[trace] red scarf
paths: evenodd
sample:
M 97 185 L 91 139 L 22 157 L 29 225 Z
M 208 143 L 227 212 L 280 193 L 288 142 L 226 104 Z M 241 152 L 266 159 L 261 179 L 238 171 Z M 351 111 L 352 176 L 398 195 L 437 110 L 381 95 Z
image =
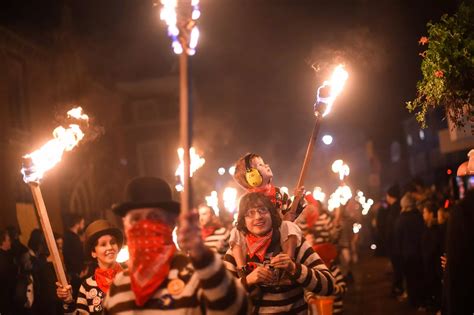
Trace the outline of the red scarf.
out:
M 272 229 L 270 232 L 263 236 L 256 236 L 250 233 L 246 235 L 246 241 L 248 254 L 250 258 L 251 258 L 256 255 L 261 262 L 263 262 L 266 252 L 271 242 L 272 238 L 272 231 L 273 233 Z
M 201 233 L 203 241 L 204 240 L 208 237 L 212 235 L 218 228 L 217 226 L 212 225 L 210 226 L 205 226 L 201 228 Z
M 249 189 L 248 191 L 251 192 L 255 192 L 262 193 L 271 200 L 271 202 L 275 205 L 277 204 L 276 191 L 276 189 L 274 185 L 270 184 L 262 187 L 258 187 Z
M 116 274 L 121 271 L 122 271 L 122 268 L 119 263 L 115 262 L 113 266 L 111 268 L 105 269 L 96 268 L 95 271 L 95 279 L 99 288 L 105 293 L 107 293 L 110 286 L 114 279 Z
M 143 306 L 167 277 L 170 267 L 171 260 L 176 250 L 176 248 L 172 240 L 172 229 L 167 225 L 160 222 L 149 220 L 141 220 L 134 225 L 127 233 L 128 244 L 130 257 L 128 264 L 130 269 L 131 287 L 135 295 L 135 301 L 138 306 Z

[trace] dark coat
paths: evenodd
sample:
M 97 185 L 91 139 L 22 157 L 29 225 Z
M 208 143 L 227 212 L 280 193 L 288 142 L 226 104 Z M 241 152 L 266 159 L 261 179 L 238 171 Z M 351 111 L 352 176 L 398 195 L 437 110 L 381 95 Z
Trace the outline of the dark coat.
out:
M 397 243 L 394 236 L 395 234 L 397 221 L 401 210 L 400 206 L 400 202 L 398 199 L 396 202 L 388 207 L 388 211 L 386 219 L 386 249 L 388 256 L 398 256 L 400 253 L 400 248 L 398 242 Z
M 396 224 L 395 231 L 395 243 L 400 252 L 402 259 L 407 260 L 411 260 L 415 258 L 421 258 L 421 242 L 424 226 L 423 218 L 420 212 L 415 208 L 410 210 L 401 212 Z

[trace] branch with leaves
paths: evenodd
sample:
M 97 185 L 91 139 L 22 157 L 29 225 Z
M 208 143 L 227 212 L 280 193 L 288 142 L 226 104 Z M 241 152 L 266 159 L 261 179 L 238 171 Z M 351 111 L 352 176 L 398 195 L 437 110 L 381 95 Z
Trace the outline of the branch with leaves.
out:
M 415 99 L 406 103 L 409 112 L 414 112 L 417 120 L 423 128 L 427 128 L 426 115 L 430 108 L 443 106 L 449 118 L 456 126 L 462 126 L 465 117 L 470 118 L 474 117 L 473 96 L 474 92 L 474 4 L 470 0 L 468 4 L 461 4 L 458 10 L 453 16 L 443 15 L 438 23 L 427 23 L 428 37 L 424 36 L 420 38 L 419 44 L 428 47 L 420 55 L 423 59 L 421 66 L 423 78 L 417 84 L 417 95 Z

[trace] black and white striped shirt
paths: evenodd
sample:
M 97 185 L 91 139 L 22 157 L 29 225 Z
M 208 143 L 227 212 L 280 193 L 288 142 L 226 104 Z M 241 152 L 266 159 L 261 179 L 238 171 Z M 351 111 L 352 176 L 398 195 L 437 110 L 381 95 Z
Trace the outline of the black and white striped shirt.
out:
M 304 298 L 304 289 L 319 295 L 329 295 L 333 293 L 335 280 L 330 272 L 318 255 L 307 242 L 303 242 L 295 250 L 294 260 L 296 264 L 296 271 L 294 275 L 278 284 L 267 286 L 260 286 L 261 294 L 254 303 L 253 310 L 260 314 L 307 314 L 308 310 L 308 306 Z M 236 263 L 231 250 L 229 250 L 224 258 L 225 266 L 237 277 Z M 259 288 L 252 286 L 249 289 L 251 295 Z M 247 254 L 247 261 L 254 261 L 256 257 L 251 258 Z M 272 254 L 270 256 L 277 256 Z
M 310 233 L 314 234 L 315 238 L 314 242 L 315 244 L 328 243 L 335 241 L 335 234 L 336 232 L 333 223 L 332 217 L 325 212 L 321 212 L 318 217 L 318 218 L 312 227 L 308 226 L 305 216 L 305 211 L 295 222 L 299 226 L 302 231 L 304 235 Z
M 130 276 L 128 271 L 118 274 L 115 279 L 104 302 L 104 306 L 107 314 L 135 315 L 161 314 L 224 314 L 228 315 L 235 314 L 245 314 L 248 308 L 246 295 L 242 285 L 227 272 L 220 258 L 209 250 L 200 262 L 192 261 L 181 253 L 176 254 L 172 260 L 168 277 L 158 288 L 149 300 L 142 307 L 135 305 L 135 296 L 131 288 Z M 179 278 L 185 285 L 183 290 L 176 294 L 171 294 L 168 290 L 167 286 L 169 282 Z
M 102 314 L 103 310 L 103 301 L 106 295 L 98 286 L 94 275 L 93 275 L 85 280 L 84 280 L 79 290 L 76 302 L 68 304 L 64 303 L 64 314 L 70 315 L 71 314 L 91 314 L 98 315 Z
M 330 269 L 330 270 L 336 281 L 336 284 L 334 292 L 335 300 L 334 298 L 333 309 L 333 314 L 342 314 L 343 312 L 343 298 L 345 294 L 347 291 L 347 285 L 341 271 L 337 265 L 333 264 Z
M 216 229 L 213 234 L 209 236 L 204 239 L 204 244 L 214 252 L 215 252 L 222 256 L 226 253 L 229 247 L 229 238 L 230 234 L 229 230 L 224 227 L 223 227 Z

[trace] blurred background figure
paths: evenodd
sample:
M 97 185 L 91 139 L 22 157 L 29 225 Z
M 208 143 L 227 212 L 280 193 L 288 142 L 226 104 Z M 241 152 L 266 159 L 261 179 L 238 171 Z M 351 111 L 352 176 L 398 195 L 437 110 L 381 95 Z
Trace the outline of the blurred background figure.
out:
M 401 211 L 400 202 L 400 190 L 398 185 L 393 185 L 387 190 L 386 197 L 388 206 L 386 222 L 386 234 L 385 239 L 386 247 L 386 251 L 391 263 L 393 272 L 392 295 L 396 297 L 400 296 L 404 292 L 403 281 L 403 272 L 400 249 L 399 243 L 395 240 L 395 234 L 396 224 Z
M 0 232 L 0 279 L 1 283 L 0 288 L 0 314 L 13 315 L 14 311 L 12 302 L 14 298 L 15 289 L 16 283 L 16 267 L 14 261 L 14 257 L 11 250 L 11 242 L 10 237 L 6 230 L 1 229 Z
M 422 245 L 421 243 L 423 262 L 423 270 L 425 299 L 426 307 L 431 311 L 438 311 L 441 306 L 441 273 L 440 258 L 442 254 L 442 242 L 440 230 L 437 220 L 437 205 L 431 202 L 426 202 L 423 208 L 423 217 L 425 225 L 422 237 Z
M 228 242 L 230 234 L 228 229 L 223 225 L 215 213 L 212 208 L 202 203 L 198 208 L 199 217 L 199 221 L 201 229 L 201 235 L 205 245 L 215 252 L 221 255 L 221 258 L 225 254 L 229 247 L 229 243 Z
M 77 296 L 77 293 L 82 281 L 85 259 L 83 249 L 83 243 L 80 235 L 82 235 L 85 225 L 84 218 L 78 214 L 72 213 L 66 216 L 66 228 L 64 232 L 64 246 L 63 250 L 64 262 L 66 269 L 68 275 L 72 286 L 74 300 Z

